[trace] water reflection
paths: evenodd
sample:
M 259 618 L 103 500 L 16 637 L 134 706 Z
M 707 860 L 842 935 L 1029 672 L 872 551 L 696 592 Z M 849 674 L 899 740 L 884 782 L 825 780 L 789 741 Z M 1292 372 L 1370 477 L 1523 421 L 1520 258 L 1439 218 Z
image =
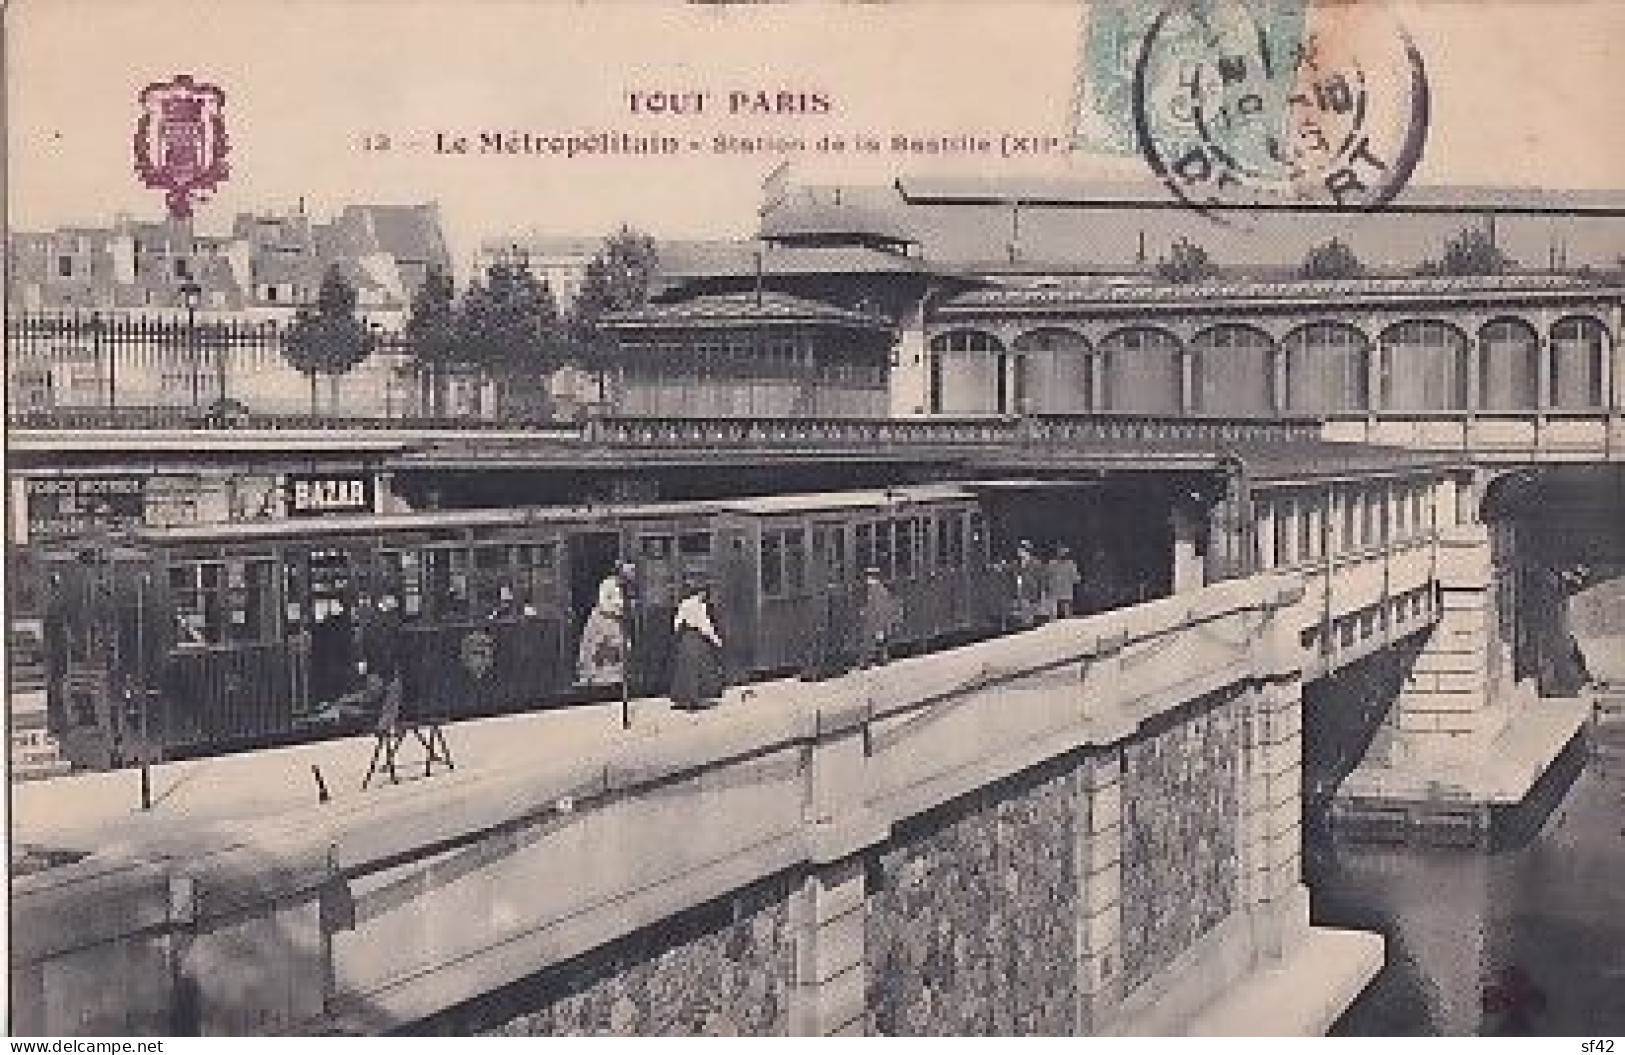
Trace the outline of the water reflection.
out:
M 1493 852 L 1338 845 L 1320 832 L 1307 837 L 1305 866 L 1318 924 L 1376 930 L 1388 937 L 1388 965 L 1335 1026 L 1333 1035 L 1617 1034 L 1625 1029 L 1625 720 L 1597 729 L 1591 759 L 1570 787 L 1554 789 L 1555 804 L 1540 827 L 1518 845 Z

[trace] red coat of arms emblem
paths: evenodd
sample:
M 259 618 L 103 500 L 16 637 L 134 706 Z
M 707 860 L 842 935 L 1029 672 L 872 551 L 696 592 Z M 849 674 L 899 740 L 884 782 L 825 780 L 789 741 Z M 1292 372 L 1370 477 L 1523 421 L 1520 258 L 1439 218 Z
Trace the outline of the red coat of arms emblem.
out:
M 147 187 L 165 190 L 167 210 L 174 219 L 185 219 L 192 215 L 192 196 L 215 189 L 230 174 L 225 159 L 230 149 L 223 114 L 225 95 L 218 86 L 196 82 L 191 76 L 182 74 L 168 81 L 149 84 L 138 96 L 142 111 L 134 136 L 135 172 Z

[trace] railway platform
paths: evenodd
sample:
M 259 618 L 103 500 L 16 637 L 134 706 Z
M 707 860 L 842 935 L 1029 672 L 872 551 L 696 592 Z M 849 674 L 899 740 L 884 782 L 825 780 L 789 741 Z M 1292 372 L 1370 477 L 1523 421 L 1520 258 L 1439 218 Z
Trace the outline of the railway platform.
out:
M 226 825 L 270 817 L 319 804 L 323 785 L 334 806 L 356 805 L 388 793 L 392 785 L 387 776 L 375 775 L 369 788 L 362 790 L 376 738 L 370 734 L 224 756 L 158 764 L 150 770 L 151 809 L 141 808 L 139 769 L 76 773 L 13 784 L 10 806 L 14 853 L 56 855 L 145 847 L 181 826 Z M 422 748 L 409 736 L 401 751 L 397 773 L 401 785 L 429 781 L 449 787 L 482 772 L 524 766 L 529 759 L 553 761 L 625 741 L 657 737 L 673 729 L 704 722 L 712 712 L 675 711 L 668 699 L 650 697 L 630 701 L 631 728 L 623 728 L 621 702 L 587 704 L 449 724 L 444 728 L 455 769 L 439 767 L 425 777 Z M 732 687 L 717 709 L 734 709 L 753 701 L 758 686 Z

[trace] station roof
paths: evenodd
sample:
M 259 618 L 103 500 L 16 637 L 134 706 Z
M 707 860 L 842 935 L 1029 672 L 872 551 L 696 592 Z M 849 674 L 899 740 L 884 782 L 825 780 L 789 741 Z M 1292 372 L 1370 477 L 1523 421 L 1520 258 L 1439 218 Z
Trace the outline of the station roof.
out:
M 748 276 L 759 270 L 765 276 L 827 275 L 928 272 L 934 270 L 922 258 L 863 245 L 771 245 L 761 242 L 734 242 L 685 247 L 661 259 L 660 278 L 671 281 L 700 278 Z
M 703 295 L 678 302 L 651 304 L 641 309 L 607 314 L 602 321 L 606 328 L 620 330 L 649 329 L 671 327 L 694 328 L 730 328 L 768 323 L 824 325 L 890 331 L 894 325 L 885 318 L 775 291 L 761 291 Z
M 894 192 L 877 197 L 875 193 L 838 187 L 832 188 L 797 187 L 761 217 L 760 228 L 761 237 L 775 241 L 812 243 L 837 240 L 880 245 L 909 246 L 919 241 L 896 207 L 902 204 L 901 195 Z
M 1564 299 L 1614 299 L 1625 295 L 1625 288 L 1598 280 L 1560 274 L 1510 274 L 1501 276 L 1381 278 L 1257 282 L 1219 281 L 1177 284 L 1145 280 L 1131 281 L 1078 277 L 1042 282 L 1009 282 L 997 286 L 966 291 L 940 302 L 937 310 L 947 314 L 1007 310 L 1141 306 L 1173 307 L 1221 304 L 1280 304 L 1329 303 L 1342 305 L 1352 301 L 1375 301 L 1385 304 L 1420 302 L 1458 304 L 1464 300 L 1506 301 Z

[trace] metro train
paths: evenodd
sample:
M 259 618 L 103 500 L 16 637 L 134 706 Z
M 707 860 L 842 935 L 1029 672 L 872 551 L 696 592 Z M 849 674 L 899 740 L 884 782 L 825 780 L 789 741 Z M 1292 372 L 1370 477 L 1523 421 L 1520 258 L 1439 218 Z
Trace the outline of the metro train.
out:
M 581 701 L 575 682 L 577 640 L 601 579 L 621 560 L 634 564 L 628 690 L 635 695 L 664 693 L 673 613 L 685 577 L 702 576 L 710 582 L 728 667 L 737 680 L 792 673 L 815 678 L 851 668 L 860 648 L 853 635 L 864 569 L 878 567 L 906 613 L 897 644 L 907 651 L 997 633 L 1009 612 L 994 555 L 1008 544 L 992 537 L 987 491 L 974 484 L 930 484 L 877 490 L 627 506 L 448 511 L 131 530 L 39 554 L 49 726 L 76 767 L 103 768 L 355 733 L 365 725 L 334 723 L 330 704 L 354 684 L 361 646 L 358 624 L 382 595 L 394 595 L 401 618 L 403 712 L 443 721 Z

